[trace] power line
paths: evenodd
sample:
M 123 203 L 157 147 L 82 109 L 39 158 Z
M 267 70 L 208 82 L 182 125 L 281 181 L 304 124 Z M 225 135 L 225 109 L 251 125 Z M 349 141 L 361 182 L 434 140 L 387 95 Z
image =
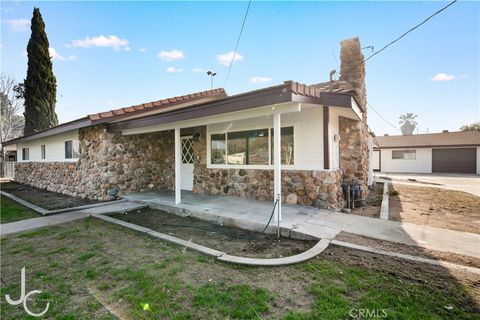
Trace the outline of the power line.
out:
M 248 14 L 249 10 L 252 0 L 249 0 L 248 4 L 243 21 L 241 28 L 236 44 L 233 56 L 231 61 L 229 67 L 225 81 L 224 86 L 225 88 L 229 78 L 229 77 L 231 70 L 237 51 L 239 44 L 243 31 Z
M 409 33 L 413 31 L 425 23 L 438 14 L 445 10 L 456 2 L 458 1 L 456 0 L 455 0 L 450 3 L 427 18 L 397 38 L 389 43 L 378 51 L 372 54 L 363 61 L 365 61 L 369 60 L 369 59 L 378 54 L 390 46 L 398 41 Z
M 379 116 L 386 122 L 394 128 L 400 132 L 402 132 L 401 129 L 400 129 L 393 124 L 383 116 L 374 108 L 367 102 L 368 107 L 369 107 Z

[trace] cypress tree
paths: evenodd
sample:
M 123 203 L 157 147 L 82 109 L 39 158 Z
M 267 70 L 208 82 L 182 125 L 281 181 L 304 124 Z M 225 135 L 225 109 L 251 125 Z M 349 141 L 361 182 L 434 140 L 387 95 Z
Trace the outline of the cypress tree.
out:
M 25 121 L 24 134 L 28 134 L 58 125 L 58 119 L 55 112 L 56 94 L 56 79 L 53 73 L 51 58 L 49 52 L 49 44 L 47 36 L 45 32 L 45 26 L 42 17 L 38 8 L 34 8 L 33 15 L 31 22 L 31 36 L 27 48 L 28 61 L 27 76 L 24 82 L 24 89 Z

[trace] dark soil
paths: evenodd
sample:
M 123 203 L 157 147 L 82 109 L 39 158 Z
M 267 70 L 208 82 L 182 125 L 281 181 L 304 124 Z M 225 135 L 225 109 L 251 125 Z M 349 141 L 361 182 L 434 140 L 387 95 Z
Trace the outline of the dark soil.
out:
M 74 207 L 96 203 L 100 202 L 66 195 L 48 191 L 15 182 L 8 182 L 6 183 L 1 183 L 0 188 L 1 190 L 13 195 L 26 201 L 48 210 L 54 210 Z
M 376 239 L 344 232 L 342 232 L 337 235 L 335 239 L 338 240 L 361 245 L 368 246 L 381 250 L 416 256 L 463 265 L 473 267 L 480 268 L 480 259 L 474 257 L 452 253 L 432 250 L 419 247 L 406 245 L 383 240 Z
M 374 218 L 380 218 L 380 212 L 383 195 L 383 183 L 376 182 L 374 188 L 374 190 L 369 192 L 369 194 L 366 199 L 366 205 L 364 206 L 351 209 L 351 214 L 369 217 Z
M 480 197 L 465 192 L 448 190 L 437 188 L 410 186 L 412 185 L 393 184 L 392 191 L 396 191 L 396 195 L 391 195 L 389 201 L 389 216 L 390 220 L 407 222 L 460 231 L 475 233 L 480 233 Z
M 291 239 L 282 237 L 279 239 L 274 235 L 267 235 L 242 229 L 217 225 L 212 223 L 191 217 L 182 217 L 162 211 L 151 209 L 145 209 L 125 214 L 120 214 L 112 215 L 112 217 L 135 224 L 150 228 L 156 231 L 167 234 L 221 251 L 233 255 L 249 257 L 274 258 L 294 255 L 306 251 L 315 245 L 318 241 L 304 241 Z

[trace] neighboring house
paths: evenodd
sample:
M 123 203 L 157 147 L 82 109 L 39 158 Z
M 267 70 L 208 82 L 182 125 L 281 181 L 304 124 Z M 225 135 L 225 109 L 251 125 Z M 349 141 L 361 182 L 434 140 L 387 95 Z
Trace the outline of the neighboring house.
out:
M 171 98 L 95 114 L 6 142 L 10 146 L 14 145 L 18 155 L 15 180 L 52 191 L 95 199 L 107 199 L 117 192 L 122 194 L 152 190 L 175 190 L 176 202 L 181 203 L 181 189 L 209 195 L 227 195 L 266 200 L 272 200 L 278 192 L 289 202 L 325 208 L 339 209 L 343 207 L 342 183 L 357 180 L 365 188 L 368 180 L 368 132 L 366 124 L 366 104 L 364 62 L 359 39 L 342 40 L 340 81 L 332 81 L 315 85 L 305 85 L 290 81 L 275 86 L 231 96 L 222 89 L 218 89 Z M 275 160 L 281 157 L 281 164 Z
M 388 172 L 421 173 L 473 173 L 480 174 L 480 131 L 469 131 L 449 132 L 445 130 L 441 133 L 422 134 L 405 136 L 377 136 L 376 139 L 377 144 L 374 148 L 374 153 L 371 159 L 373 169 L 377 171 Z

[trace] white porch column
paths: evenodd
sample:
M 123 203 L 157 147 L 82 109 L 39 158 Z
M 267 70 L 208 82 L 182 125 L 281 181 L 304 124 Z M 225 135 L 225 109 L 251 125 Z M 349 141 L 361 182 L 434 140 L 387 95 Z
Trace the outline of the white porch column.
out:
M 273 132 L 274 138 L 274 204 L 277 197 L 277 195 L 280 194 L 280 200 L 278 204 L 278 208 L 274 214 L 274 222 L 278 222 L 281 221 L 281 211 L 282 207 L 281 202 L 281 115 L 279 111 L 275 111 L 273 116 L 274 122 L 273 126 L 274 128 L 274 134 Z
M 182 162 L 181 155 L 181 143 L 180 128 L 175 128 L 175 182 L 175 204 L 180 204 L 181 202 L 181 160 Z

